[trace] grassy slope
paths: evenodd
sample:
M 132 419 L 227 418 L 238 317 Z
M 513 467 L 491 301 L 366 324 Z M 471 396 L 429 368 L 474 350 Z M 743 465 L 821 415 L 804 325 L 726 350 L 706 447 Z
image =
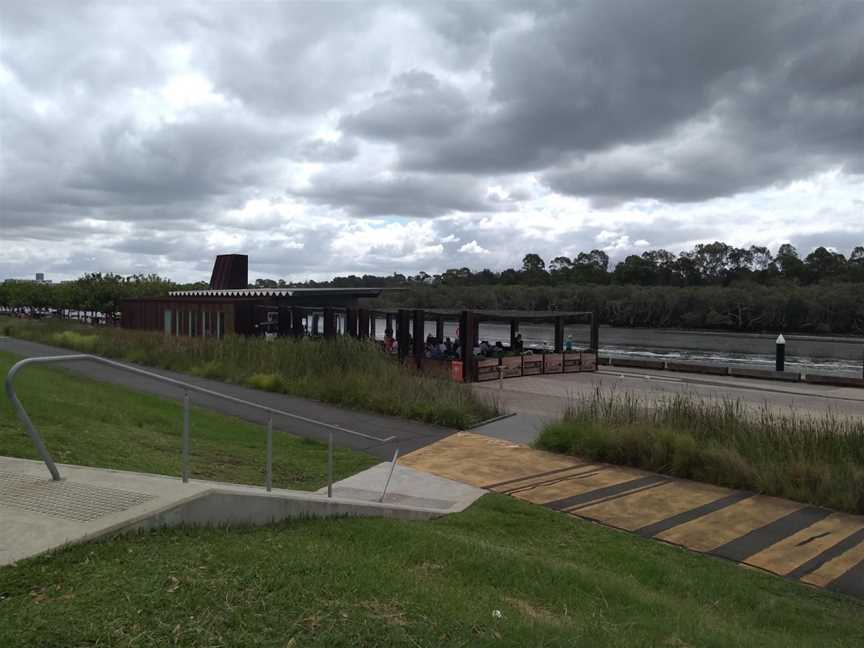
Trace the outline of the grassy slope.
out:
M 180 404 L 68 373 L 62 370 L 31 366 L 22 371 L 16 379 L 19 397 L 40 430 L 54 459 L 59 462 L 179 476 L 180 472 L 180 434 L 182 427 L 182 409 Z M 203 410 L 193 409 L 190 417 L 191 439 L 191 473 L 196 478 L 262 485 L 264 480 L 265 436 L 263 427 Z M 273 486 L 286 488 L 315 489 L 326 483 L 326 445 L 274 431 Z M 39 459 L 4 393 L 0 398 L 0 455 Z M 348 450 L 335 450 L 334 455 L 334 480 L 355 473 L 376 463 L 371 456 Z M 0 375 L 4 376 L 17 357 L 0 351 Z
M 166 337 L 160 332 L 91 327 L 68 321 L 56 320 L 37 321 L 0 318 L 0 330 L 3 334 L 127 361 L 314 399 L 347 407 L 403 417 L 460 429 L 499 414 L 494 403 L 484 401 L 468 387 L 449 380 L 423 375 L 400 366 L 393 357 L 384 354 L 371 342 L 341 336 L 333 340 L 281 338 L 267 342 L 261 338 L 229 336 L 222 340 L 210 338 Z
M 779 646 L 859 646 L 864 644 L 861 603 L 720 561 L 608 529 L 500 496 L 490 494 L 464 513 L 430 522 L 402 522 L 380 519 L 304 520 L 262 529 L 162 531 L 75 547 L 0 570 L 0 646 L 276 646 L 625 646 Z

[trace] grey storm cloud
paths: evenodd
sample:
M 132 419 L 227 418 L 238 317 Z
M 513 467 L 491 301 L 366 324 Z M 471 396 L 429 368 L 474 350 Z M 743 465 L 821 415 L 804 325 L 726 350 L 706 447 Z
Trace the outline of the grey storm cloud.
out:
M 485 112 L 467 113 L 446 138 L 409 141 L 399 149 L 404 168 L 492 174 L 519 171 L 541 171 L 553 189 L 585 196 L 699 200 L 785 180 L 835 164 L 860 174 L 864 157 L 864 113 L 860 109 L 864 91 L 864 6 L 856 2 L 750 2 L 720 3 L 707 0 L 659 0 L 638 2 L 591 2 L 569 6 L 538 18 L 530 27 L 507 34 L 498 41 L 490 63 L 491 101 Z M 683 128 L 717 121 L 716 138 L 701 142 L 702 151 L 678 146 Z M 637 160 L 615 149 L 625 145 L 649 145 L 652 153 Z
M 458 175 L 450 176 L 423 174 L 397 174 L 387 177 L 359 177 L 335 178 L 328 174 L 322 174 L 312 179 L 311 187 L 296 193 L 314 202 L 342 209 L 354 216 L 384 216 L 430 218 L 454 211 L 471 212 L 482 212 L 490 209 L 481 184 L 472 178 Z
M 826 212 L 814 209 L 808 217 L 824 224 L 826 242 L 859 237 L 864 206 L 850 202 L 848 186 L 861 187 L 864 164 L 864 3 L 854 0 L 586 0 L 488 3 L 93 3 L 6 2 L 0 13 L 0 272 L 28 274 L 33 262 L 65 274 L 92 270 L 92 259 L 108 259 L 134 271 L 154 262 L 159 270 L 199 271 L 189 257 L 241 245 L 262 259 L 261 268 L 340 272 L 341 257 L 329 245 L 363 219 L 414 221 L 436 233 L 425 243 L 371 246 L 350 268 L 372 269 L 391 253 L 410 259 L 416 246 L 425 250 L 429 270 L 480 259 L 469 251 L 484 248 L 483 263 L 507 264 L 533 246 L 545 252 L 597 245 L 598 223 L 623 205 L 703 206 L 704 210 L 674 217 L 606 228 L 659 247 L 724 236 L 709 203 L 836 172 L 843 192 Z M 540 236 L 530 230 L 548 208 L 566 225 L 568 201 L 583 205 L 593 224 L 576 233 Z M 796 230 L 807 244 L 820 236 L 801 216 Z M 484 219 L 508 213 L 514 225 L 490 230 Z M 266 214 L 237 217 L 252 202 Z
M 427 72 L 415 70 L 401 74 L 392 80 L 390 89 L 376 94 L 372 107 L 342 119 L 341 126 L 344 130 L 360 136 L 377 139 L 400 140 L 413 137 L 434 138 L 450 135 L 470 114 L 469 102 L 459 90 L 441 83 L 435 76 Z
M 129 123 L 111 124 L 104 129 L 98 147 L 83 162 L 69 180 L 70 188 L 122 196 L 125 200 L 139 204 L 170 202 L 229 193 L 260 182 L 260 166 L 266 166 L 269 158 L 278 156 L 281 146 L 274 132 L 258 127 L 250 127 L 235 120 L 226 121 L 222 116 L 215 115 L 204 120 L 185 124 L 168 124 L 153 133 L 138 133 Z

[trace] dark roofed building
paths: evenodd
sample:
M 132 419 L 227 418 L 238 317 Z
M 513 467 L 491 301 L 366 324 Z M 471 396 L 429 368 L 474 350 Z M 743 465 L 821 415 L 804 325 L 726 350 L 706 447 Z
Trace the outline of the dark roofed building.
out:
M 308 325 L 311 320 L 318 321 L 318 310 L 323 317 L 325 328 L 334 321 L 334 317 L 343 314 L 348 325 L 360 306 L 362 299 L 378 297 L 382 288 L 248 288 L 248 258 L 244 255 L 220 255 L 216 260 L 209 289 L 170 292 L 168 296 L 152 297 L 125 300 L 121 304 L 121 327 L 130 329 L 159 330 L 171 335 L 222 337 L 226 334 L 257 335 L 265 332 L 300 335 L 304 332 L 318 332 Z

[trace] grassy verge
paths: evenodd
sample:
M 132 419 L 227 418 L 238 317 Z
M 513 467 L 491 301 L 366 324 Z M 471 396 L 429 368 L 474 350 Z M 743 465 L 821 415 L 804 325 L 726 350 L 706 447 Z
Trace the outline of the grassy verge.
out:
M 91 380 L 61 370 L 38 367 L 27 367 L 16 379 L 18 394 L 41 433 L 56 462 L 178 476 L 180 472 L 180 436 L 182 425 L 181 406 L 177 403 Z M 259 485 L 264 483 L 265 437 L 263 427 L 196 408 L 191 412 L 191 474 L 195 478 Z M 273 484 L 279 488 L 316 489 L 326 483 L 326 445 L 276 431 L 274 437 Z M 39 459 L 4 393 L 0 400 L 0 455 Z M 375 459 L 363 453 L 340 449 L 334 452 L 334 478 L 338 479 L 358 472 L 376 463 Z M 0 351 L 0 375 L 4 375 L 18 358 Z
M 497 495 L 489 495 L 466 512 L 430 522 L 403 522 L 380 519 L 306 520 L 260 529 L 162 531 L 74 547 L 0 570 L 0 646 L 83 646 L 147 647 L 262 646 L 278 648 L 308 646 L 620 646 L 717 647 L 860 646 L 864 640 L 861 603 L 761 573 L 597 526 Z
M 0 333 L 7 335 L 141 364 L 189 373 L 267 390 L 307 397 L 348 407 L 404 417 L 461 429 L 497 414 L 495 405 L 482 400 L 466 386 L 444 379 L 421 375 L 403 368 L 369 342 L 346 337 L 328 341 L 282 338 L 268 342 L 262 339 L 230 336 L 222 340 L 207 338 L 167 337 L 158 332 L 134 331 L 111 328 L 96 328 L 61 320 L 34 321 L 3 318 L 0 322 Z
M 598 389 L 592 396 L 575 401 L 562 421 L 546 426 L 536 444 L 539 448 L 605 462 L 633 466 L 671 475 L 733 488 L 745 489 L 855 513 L 864 513 L 864 421 L 825 414 L 822 418 L 795 414 L 781 415 L 766 407 L 754 413 L 735 401 L 707 401 L 687 395 L 679 395 L 651 405 L 628 393 L 604 392 Z

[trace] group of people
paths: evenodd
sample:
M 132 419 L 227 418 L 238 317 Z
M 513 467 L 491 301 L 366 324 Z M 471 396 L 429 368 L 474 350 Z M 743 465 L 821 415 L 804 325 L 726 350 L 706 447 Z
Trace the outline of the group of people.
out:
M 435 359 L 457 359 L 462 358 L 462 346 L 459 338 L 451 339 L 449 336 L 441 339 L 429 333 L 425 341 L 424 348 L 424 354 L 426 358 Z M 489 358 L 500 357 L 509 351 L 519 353 L 524 352 L 524 345 L 521 334 L 517 334 L 510 348 L 505 347 L 501 341 L 496 341 L 493 345 L 487 340 L 481 341 L 475 345 L 472 351 L 474 356 L 480 358 Z M 387 328 L 384 335 L 383 348 L 388 353 L 398 353 L 398 342 L 394 336 L 392 328 Z

